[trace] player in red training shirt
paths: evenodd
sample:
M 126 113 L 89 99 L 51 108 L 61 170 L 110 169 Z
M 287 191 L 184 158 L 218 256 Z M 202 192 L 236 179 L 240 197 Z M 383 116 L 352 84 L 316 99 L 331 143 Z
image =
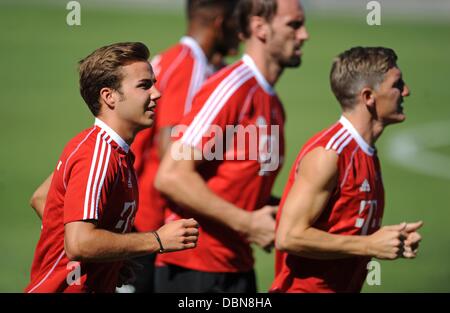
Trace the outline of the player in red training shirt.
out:
M 133 156 L 129 148 L 137 131 L 153 125 L 153 111 L 160 94 L 154 85 L 155 79 L 151 66 L 148 61 L 149 51 L 143 43 L 117 43 L 99 48 L 80 62 L 80 93 L 96 119 L 94 126 L 75 136 L 65 147 L 52 177 L 44 210 L 41 235 L 36 249 L 31 271 L 31 281 L 26 288 L 26 292 L 113 292 L 118 284 L 122 261 L 128 258 L 158 251 L 175 251 L 195 247 L 198 233 L 197 222 L 192 219 L 166 225 L 154 232 L 130 234 L 138 203 L 138 189 L 133 164 Z
M 154 187 L 154 180 L 160 161 L 170 140 L 171 128 L 179 123 L 183 116 L 191 110 L 193 97 L 203 83 L 210 76 L 219 68 L 223 66 L 223 58 L 228 54 L 236 53 L 239 42 L 234 21 L 231 17 L 237 2 L 236 0 L 188 0 L 187 4 L 188 26 L 187 35 L 181 38 L 180 42 L 154 58 L 152 64 L 157 80 L 156 86 L 162 95 L 158 102 L 158 106 L 155 111 L 155 123 L 154 127 L 141 131 L 136 137 L 131 148 L 136 157 L 135 164 L 139 188 L 139 210 L 136 215 L 134 228 L 140 232 L 155 230 L 164 225 L 164 216 L 165 200 Z M 136 281 L 127 289 L 136 292 L 153 292 L 154 254 L 136 258 L 135 261 L 142 265 L 142 269 L 136 272 Z
M 360 292 L 367 273 L 367 265 L 372 257 L 393 260 L 400 257 L 415 258 L 421 237 L 417 232 L 423 222 L 397 224 L 381 227 L 384 205 L 384 192 L 379 161 L 374 145 L 386 126 L 404 121 L 403 98 L 409 96 L 409 89 L 404 83 L 395 52 L 387 48 L 369 48 L 355 47 L 341 54 L 334 61 L 330 76 L 332 89 L 342 108 L 342 116 L 338 122 L 311 138 L 301 150 L 291 171 L 281 202 L 277 217 L 275 279 L 271 288 L 271 292 Z
M 157 262 L 155 290 L 163 292 L 256 292 L 256 286 L 253 268 L 254 262 L 250 242 L 266 248 L 273 244 L 275 225 L 274 215 L 276 207 L 268 205 L 274 181 L 281 167 L 284 155 L 284 110 L 273 87 L 286 67 L 298 67 L 302 61 L 300 48 L 308 36 L 304 23 L 303 9 L 297 0 L 250 1 L 239 1 L 236 15 L 240 31 L 245 44 L 245 54 L 242 59 L 217 73 L 206 82 L 194 98 L 192 111 L 182 120 L 181 124 L 188 125 L 186 129 L 179 128 L 174 133 L 175 138 L 183 133 L 180 139 L 174 142 L 162 161 L 156 179 L 156 187 L 170 198 L 168 214 L 168 220 L 175 220 L 181 217 L 195 217 L 201 225 L 198 249 L 195 253 L 177 253 L 173 255 L 158 255 Z

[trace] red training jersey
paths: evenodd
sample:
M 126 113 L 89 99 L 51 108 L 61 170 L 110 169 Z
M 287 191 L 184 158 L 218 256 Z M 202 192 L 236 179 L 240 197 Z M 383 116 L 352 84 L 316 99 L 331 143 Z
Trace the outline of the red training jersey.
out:
M 369 235 L 380 229 L 384 206 L 384 192 L 379 161 L 375 150 L 366 143 L 353 126 L 345 117 L 341 117 L 338 123 L 312 137 L 301 150 L 290 173 L 289 179 L 282 198 L 277 216 L 277 226 L 283 210 L 284 203 L 296 177 L 297 168 L 303 157 L 309 152 L 318 147 L 334 150 L 338 155 L 338 180 L 337 185 L 325 208 L 313 227 L 332 234 L 345 235 Z M 321 260 L 305 258 L 276 250 L 275 278 L 271 288 L 271 292 L 360 292 L 367 273 L 367 264 L 371 258 L 358 256 L 332 260 Z
M 94 126 L 80 133 L 69 142 L 64 149 L 54 173 L 46 201 L 40 238 L 36 248 L 31 271 L 31 280 L 25 292 L 114 292 L 122 262 L 106 262 L 102 263 L 72 262 L 67 257 L 64 247 L 64 224 L 79 221 L 96 221 L 97 228 L 119 233 L 127 233 L 131 231 L 134 218 L 137 209 L 138 197 L 137 181 L 133 167 L 133 157 L 126 142 L 108 126 L 97 118 Z
M 243 59 L 220 71 L 208 80 L 194 98 L 192 111 L 182 120 L 181 124 L 187 125 L 180 139 L 183 144 L 200 150 L 207 161 L 202 163 L 198 168 L 199 173 L 205 181 L 210 190 L 220 197 L 247 211 L 254 211 L 266 205 L 270 197 L 273 184 L 284 158 L 284 130 L 285 115 L 281 102 L 272 88 L 259 71 L 250 56 L 244 55 Z M 254 262 L 250 245 L 242 235 L 219 223 L 189 213 L 171 202 L 168 203 L 167 220 L 195 217 L 200 225 L 200 232 L 198 246 L 194 249 L 157 256 L 157 265 L 172 264 L 199 271 L 214 272 L 247 272 L 253 268 Z
M 213 70 L 199 45 L 193 38 L 186 36 L 181 39 L 179 43 L 156 57 L 151 62 L 157 79 L 156 86 L 161 93 L 161 97 L 158 101 L 154 117 L 154 126 L 138 133 L 131 147 L 136 157 L 134 166 L 138 177 L 140 198 L 139 209 L 136 215 L 135 224 L 136 230 L 140 232 L 155 230 L 162 226 L 164 222 L 164 216 L 165 200 L 154 186 L 154 181 L 160 160 L 158 142 L 159 131 L 165 127 L 170 127 L 178 124 L 184 115 L 190 111 L 193 97 L 205 80 L 212 74 Z

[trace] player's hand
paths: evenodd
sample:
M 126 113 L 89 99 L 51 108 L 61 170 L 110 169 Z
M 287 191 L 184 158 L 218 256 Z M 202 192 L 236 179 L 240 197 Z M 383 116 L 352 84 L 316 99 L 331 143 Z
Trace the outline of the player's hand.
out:
M 270 252 L 273 247 L 274 243 L 275 235 L 275 221 L 274 217 L 277 211 L 278 206 L 273 206 L 267 205 L 256 211 L 251 212 L 248 231 L 246 235 L 248 241 L 257 245 L 264 249 L 266 252 Z
M 405 229 L 402 234 L 404 237 L 404 246 L 403 257 L 406 258 L 411 259 L 416 257 L 418 252 L 419 244 L 422 238 L 420 234 L 416 231 L 423 226 L 423 222 L 421 221 L 417 221 L 419 222 L 412 223 L 408 223 L 405 228 Z
M 405 237 L 403 235 L 407 225 L 405 222 L 400 224 L 396 225 L 385 226 L 381 228 L 376 232 L 369 236 L 367 236 L 368 244 L 367 243 L 368 254 L 379 259 L 383 259 L 392 260 L 396 259 L 403 255 L 404 249 L 404 243 Z
M 165 252 L 179 251 L 180 250 L 195 248 L 197 244 L 199 233 L 198 229 L 199 225 L 197 221 L 191 218 L 192 219 L 183 219 L 171 222 L 168 223 L 161 227 L 157 232 L 160 238 L 163 247 Z

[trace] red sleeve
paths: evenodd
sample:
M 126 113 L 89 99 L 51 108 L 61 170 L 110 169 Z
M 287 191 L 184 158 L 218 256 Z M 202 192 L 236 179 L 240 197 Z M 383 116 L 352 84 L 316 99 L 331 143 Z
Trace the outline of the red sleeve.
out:
M 185 57 L 180 65 L 174 70 L 169 73 L 167 77 L 162 76 L 160 86 L 162 95 L 158 101 L 157 116 L 157 125 L 158 129 L 165 127 L 170 127 L 179 124 L 185 114 L 187 108 L 190 108 L 190 102 L 192 98 L 192 94 L 194 91 L 191 85 L 192 83 L 193 68 L 194 62 L 192 58 Z
M 113 154 L 113 150 L 109 144 L 102 142 L 94 149 L 85 149 L 73 157 L 67 169 L 65 184 L 66 188 L 64 200 L 64 223 L 66 223 L 83 220 L 98 220 L 107 204 L 108 197 L 119 175 L 119 165 Z

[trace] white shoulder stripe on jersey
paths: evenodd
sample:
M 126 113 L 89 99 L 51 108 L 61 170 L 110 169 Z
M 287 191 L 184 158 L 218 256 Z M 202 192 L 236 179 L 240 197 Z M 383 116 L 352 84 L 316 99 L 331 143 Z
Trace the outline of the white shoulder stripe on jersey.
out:
M 38 283 L 31 289 L 27 292 L 30 293 L 31 293 L 39 287 L 44 281 L 48 279 L 48 278 L 54 270 L 64 255 L 65 254 L 65 250 L 63 250 L 60 254 L 58 258 L 52 267 L 42 280 Z
M 91 195 L 91 202 L 89 210 L 89 219 L 95 219 L 95 214 L 97 210 L 98 199 L 100 196 L 101 189 L 99 187 L 103 185 L 103 180 L 99 180 L 102 172 L 106 172 L 109 162 L 109 158 L 105 158 L 105 149 L 109 148 L 109 151 L 111 148 L 107 141 L 106 137 L 109 135 L 105 134 L 102 137 L 102 146 L 98 163 L 94 182 Z M 107 156 L 109 157 L 110 152 Z
M 237 77 L 244 71 L 249 71 L 247 67 L 243 64 L 237 68 L 226 78 L 219 84 L 209 97 L 198 113 L 195 117 L 191 124 L 186 131 L 183 137 L 186 139 L 190 136 L 189 131 L 193 133 L 198 130 L 199 127 L 204 123 L 204 119 L 213 109 L 212 105 L 216 99 L 223 89 L 227 88 L 228 84 L 233 82 L 233 80 Z
M 84 206 L 84 210 L 83 219 L 84 220 L 88 218 L 89 210 L 89 201 L 91 193 L 91 187 L 93 174 L 95 166 L 97 162 L 97 160 L 98 148 L 101 140 L 101 136 L 105 132 L 101 129 L 97 135 L 96 143 L 95 145 L 93 158 L 92 158 L 90 170 L 88 180 L 86 187 Z
M 64 189 L 67 189 L 67 184 L 65 179 L 66 173 L 66 169 L 69 162 L 69 161 L 74 154 L 78 151 L 81 146 L 89 137 L 95 129 L 95 127 L 92 128 L 92 129 L 85 137 L 77 146 L 72 152 L 67 159 L 64 166 L 63 177 L 63 181 Z
M 348 136 L 350 136 L 350 133 L 347 131 L 345 131 L 335 142 L 332 146 L 332 149 L 337 151 L 337 150 L 339 146 L 343 141 L 347 139 Z
M 326 147 L 327 150 L 331 149 L 336 151 L 338 155 L 339 154 L 340 154 L 346 146 L 350 143 L 353 138 L 351 134 L 346 128 L 343 128 L 339 131 L 331 138 Z M 335 136 L 339 134 L 339 136 Z M 341 131 L 344 130 L 343 132 Z M 334 138 L 335 140 L 332 139 Z
M 193 91 L 195 88 L 197 79 L 199 79 L 198 74 L 200 65 L 198 61 L 194 59 L 194 62 L 193 69 L 191 74 L 189 86 L 187 92 L 183 110 L 184 115 L 191 110 L 191 103 L 193 95 Z
M 191 79 L 186 99 L 184 107 L 184 114 L 186 115 L 191 110 L 193 97 L 203 83 L 205 79 L 205 75 L 206 69 L 204 64 L 198 60 L 195 60 L 193 70 L 191 75 Z
M 189 36 L 185 36 L 181 38 L 180 43 L 186 46 L 191 50 L 191 54 L 194 60 L 193 71 L 192 69 L 190 84 L 186 98 L 184 109 L 184 115 L 191 111 L 192 104 L 192 100 L 195 94 L 206 79 L 206 73 L 208 61 L 202 49 L 196 40 Z
M 210 125 L 212 121 L 232 94 L 244 83 L 253 76 L 252 71 L 244 64 L 243 64 L 237 68 L 225 79 L 218 86 L 211 95 L 186 131 L 182 138 L 182 142 L 191 145 L 196 145 Z
M 330 139 L 325 148 L 327 150 L 329 150 L 339 136 L 340 136 L 347 130 L 343 127 Z
M 98 189 L 96 196 L 96 200 L 95 204 L 94 211 L 95 214 L 94 219 L 98 219 L 98 206 L 101 195 L 101 192 L 105 179 L 109 163 L 111 151 L 112 149 L 110 144 L 111 139 L 108 140 L 107 149 L 107 153 L 105 165 L 103 168 L 103 172 L 102 175 Z
M 342 115 L 339 121 L 343 127 L 347 129 L 352 135 L 358 145 L 361 147 L 362 151 L 371 156 L 375 153 L 375 149 L 368 144 L 364 139 L 358 132 L 351 122 L 344 116 Z
M 209 127 L 212 123 L 215 118 L 231 96 L 235 93 L 236 90 L 250 78 L 254 77 L 253 73 L 250 72 L 239 81 L 238 84 L 234 85 L 226 91 L 226 94 L 221 97 L 220 101 L 217 106 L 213 106 L 213 111 L 206 121 L 205 124 L 201 125 L 201 128 L 199 132 L 194 134 L 195 136 L 192 141 L 190 145 L 194 146 L 198 144 L 202 138 L 203 134 L 207 131 Z
M 310 148 L 316 144 L 318 142 L 330 132 L 331 132 L 336 125 L 337 124 L 333 125 L 328 129 L 321 135 L 315 140 L 310 144 L 304 148 L 304 150 L 303 154 L 308 153 Z M 298 168 L 299 165 L 301 160 L 303 157 L 303 155 L 302 155 L 300 156 L 299 157 L 299 162 L 297 162 L 295 169 L 295 173 L 297 173 L 293 176 L 295 177 L 297 176 Z
M 105 133 L 102 137 L 101 144 L 100 154 L 98 158 L 95 174 L 93 182 L 90 197 L 89 212 L 88 216 L 90 220 L 94 218 L 94 213 L 93 211 L 95 198 L 99 180 L 100 172 L 102 169 L 104 157 L 105 147 L 106 149 L 106 143 L 104 139 Z
M 352 136 L 349 136 L 338 149 L 337 152 L 339 154 L 341 153 L 346 146 L 350 143 L 353 138 Z
M 253 77 L 253 73 L 248 73 L 246 77 L 245 75 L 239 83 L 241 84 L 232 86 L 229 90 L 223 91 L 224 95 L 220 95 L 221 98 L 219 103 L 215 106 L 212 107 L 213 111 L 207 118 L 204 124 L 200 124 L 200 130 L 197 132 L 195 132 L 190 144 L 193 146 L 197 145 L 200 141 L 203 135 L 208 129 L 214 119 L 223 107 L 234 92 L 246 81 L 250 78 Z

